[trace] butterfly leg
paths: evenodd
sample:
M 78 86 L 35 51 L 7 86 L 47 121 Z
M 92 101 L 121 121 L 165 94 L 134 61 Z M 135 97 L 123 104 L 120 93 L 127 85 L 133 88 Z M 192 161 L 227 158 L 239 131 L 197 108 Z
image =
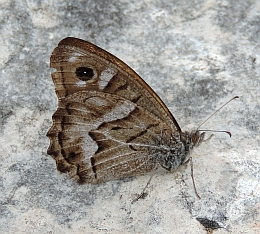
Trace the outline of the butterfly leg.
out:
M 202 142 L 205 142 L 210 140 L 214 135 L 215 134 L 211 134 L 208 138 L 203 140 Z
M 153 176 L 154 175 L 151 175 L 146 185 L 142 191 L 137 197 L 138 198 L 136 198 L 130 203 L 132 204 L 137 201 L 141 198 L 145 197 L 146 195 L 145 191 L 149 185 Z
M 196 187 L 194 177 L 193 163 L 192 158 L 191 156 L 187 161 L 188 162 L 189 161 L 190 162 L 191 172 L 191 176 L 193 184 L 194 190 L 195 193 L 198 198 L 201 199 L 201 198 L 198 193 Z

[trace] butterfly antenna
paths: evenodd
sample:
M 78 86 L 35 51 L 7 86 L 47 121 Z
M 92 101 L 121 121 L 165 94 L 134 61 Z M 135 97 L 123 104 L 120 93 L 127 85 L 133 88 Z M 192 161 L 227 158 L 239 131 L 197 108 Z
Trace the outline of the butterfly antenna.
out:
M 198 126 L 197 131 L 204 131 L 219 132 L 224 132 L 228 134 L 229 134 L 230 138 L 231 137 L 231 133 L 227 131 L 223 131 L 207 130 L 199 130 L 200 127 L 204 124 L 213 116 L 218 112 L 229 103 L 233 100 L 237 98 L 239 98 L 239 96 L 236 96 L 234 97 L 227 102 L 218 109 L 212 114 L 204 121 Z
M 205 131 L 212 132 L 222 132 L 226 133 L 231 137 L 232 136 L 231 132 L 223 130 L 210 130 L 206 129 L 208 130 L 196 130 L 199 131 L 207 132 Z
M 199 130 L 200 127 L 204 124 L 213 116 L 225 106 L 230 102 L 235 99 L 240 97 L 236 96 L 234 97 L 227 102 L 218 109 L 203 122 L 199 126 L 197 129 L 197 131 L 201 131 L 206 132 L 206 131 L 215 132 L 222 132 L 227 133 L 231 138 L 231 133 L 227 131 L 215 130 Z M 196 187 L 194 176 L 194 172 L 193 165 L 192 157 L 189 158 L 191 169 L 191 176 L 193 184 L 194 190 L 195 193 L 198 198 L 201 199 L 201 198 L 198 193 Z M 204 141 L 206 141 L 210 139 L 213 135 L 213 134 L 206 140 Z

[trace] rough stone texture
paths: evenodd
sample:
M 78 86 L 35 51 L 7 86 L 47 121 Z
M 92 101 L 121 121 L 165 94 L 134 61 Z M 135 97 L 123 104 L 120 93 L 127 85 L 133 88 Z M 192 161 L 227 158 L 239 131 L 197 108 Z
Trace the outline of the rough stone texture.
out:
M 1 102 L 0 111 L 0 233 L 186 233 L 207 233 L 214 229 L 214 233 L 260 233 L 260 88 L 260 56 L 259 52 L 260 32 L 260 2 L 256 0 L 228 0 L 224 1 L 202 0 L 168 1 L 170 0 L 120 1 L 66 1 L 0 0 L 0 17 L 1 21 L 0 36 L 1 40 L 0 49 L 0 98 Z M 197 200 L 192 186 L 189 166 L 183 167 L 174 173 L 156 174 L 147 190 L 148 196 L 131 205 L 132 200 L 145 186 L 150 176 L 133 178 L 96 185 L 79 185 L 56 170 L 54 160 L 46 154 L 49 141 L 45 135 L 51 125 L 51 117 L 57 107 L 57 100 L 50 75 L 49 60 L 50 54 L 59 41 L 68 36 L 78 37 L 96 44 L 114 54 L 135 69 L 143 78 L 164 100 L 184 130 L 195 128 L 221 105 L 235 95 L 242 96 L 220 111 L 204 125 L 202 129 L 228 130 L 232 132 L 232 139 L 226 134 L 217 134 L 209 141 L 204 143 L 193 152 L 194 167 L 197 189 L 202 198 Z

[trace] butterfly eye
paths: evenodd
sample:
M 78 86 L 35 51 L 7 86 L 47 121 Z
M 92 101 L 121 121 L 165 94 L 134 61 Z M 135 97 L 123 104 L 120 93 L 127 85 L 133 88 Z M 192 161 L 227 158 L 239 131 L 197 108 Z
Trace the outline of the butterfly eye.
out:
M 76 70 L 76 75 L 80 80 L 85 81 L 92 79 L 94 76 L 94 72 L 92 68 L 86 67 L 78 67 Z
M 198 141 L 198 136 L 195 134 L 192 135 L 192 141 L 194 145 L 195 143 L 195 146 Z

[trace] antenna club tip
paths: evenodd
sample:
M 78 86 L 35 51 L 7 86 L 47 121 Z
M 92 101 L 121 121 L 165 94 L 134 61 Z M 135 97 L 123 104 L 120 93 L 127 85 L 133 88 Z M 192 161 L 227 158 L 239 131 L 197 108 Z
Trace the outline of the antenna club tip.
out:
M 231 137 L 232 136 L 231 132 L 225 132 Z
M 239 96 L 235 96 L 234 99 L 239 98 Z

